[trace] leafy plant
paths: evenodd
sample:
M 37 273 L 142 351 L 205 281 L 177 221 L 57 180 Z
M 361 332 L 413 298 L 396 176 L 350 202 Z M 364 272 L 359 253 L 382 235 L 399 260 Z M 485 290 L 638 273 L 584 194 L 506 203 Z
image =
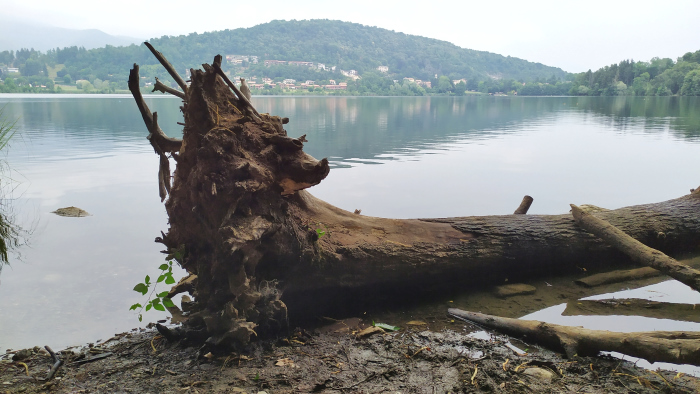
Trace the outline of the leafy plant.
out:
M 172 307 L 176 306 L 168 296 L 168 291 L 159 292 L 154 295 L 158 283 L 164 282 L 166 284 L 174 284 L 175 282 L 172 271 L 173 261 L 171 260 L 166 263 L 160 265 L 159 268 L 161 272 L 155 283 L 152 283 L 149 275 L 146 275 L 144 282 L 138 284 L 132 289 L 145 296 L 150 292 L 148 299 L 145 305 L 138 303 L 132 305 L 129 310 L 135 310 L 139 308 L 138 318 L 141 323 L 142 320 L 142 312 L 145 307 L 146 312 L 152 309 L 164 311 L 166 307 Z M 180 254 L 177 252 L 176 256 Z

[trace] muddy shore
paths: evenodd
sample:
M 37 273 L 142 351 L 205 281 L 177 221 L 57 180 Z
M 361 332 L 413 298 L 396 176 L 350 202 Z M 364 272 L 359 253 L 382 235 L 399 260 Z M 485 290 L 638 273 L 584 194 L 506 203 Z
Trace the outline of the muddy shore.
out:
M 49 353 L 39 347 L 5 354 L 0 361 L 0 393 L 261 393 L 434 393 L 485 392 L 510 393 L 654 393 L 662 392 L 691 393 L 700 391 L 700 379 L 664 370 L 648 371 L 620 359 L 597 357 L 568 359 L 547 350 L 521 343 L 515 349 L 505 337 L 492 336 L 487 340 L 468 335 L 471 329 L 465 323 L 446 319 L 448 328 L 437 332 L 428 330 L 419 321 L 397 332 L 380 332 L 362 337 L 362 329 L 372 326 L 358 319 L 345 319 L 312 331 L 298 330 L 287 337 L 257 342 L 237 352 L 213 353 L 200 347 L 168 342 L 154 330 L 140 330 L 119 334 L 103 342 L 65 350 L 57 353 L 64 363 L 50 381 L 43 381 L 54 362 Z

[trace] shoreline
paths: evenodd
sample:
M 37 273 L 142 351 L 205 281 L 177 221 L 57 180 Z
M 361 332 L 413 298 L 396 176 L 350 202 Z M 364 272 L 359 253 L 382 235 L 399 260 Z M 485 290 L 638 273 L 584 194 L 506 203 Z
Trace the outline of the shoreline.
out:
M 469 336 L 466 327 L 460 332 L 450 329 L 434 332 L 419 328 L 362 336 L 361 331 L 367 324 L 356 318 L 336 322 L 311 333 L 299 328 L 286 337 L 255 342 L 238 351 L 226 351 L 168 342 L 153 329 L 119 334 L 103 342 L 57 352 L 64 363 L 51 381 L 40 381 L 54 362 L 45 350 L 35 347 L 24 359 L 12 362 L 6 353 L 0 360 L 0 393 L 17 393 L 148 392 L 267 393 L 425 392 L 524 392 L 541 393 L 560 392 L 655 393 L 665 387 L 675 393 L 692 393 L 700 389 L 700 379 L 670 371 L 648 371 L 629 362 L 604 356 L 567 359 L 548 350 L 526 344 L 528 353 L 523 354 L 503 337 L 493 335 L 487 340 Z

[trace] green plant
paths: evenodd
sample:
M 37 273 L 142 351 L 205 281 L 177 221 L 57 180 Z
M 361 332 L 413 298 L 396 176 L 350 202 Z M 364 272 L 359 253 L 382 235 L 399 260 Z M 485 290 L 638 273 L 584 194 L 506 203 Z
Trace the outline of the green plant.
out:
M 152 309 L 164 311 L 166 307 L 172 307 L 176 306 L 168 296 L 168 291 L 161 292 L 154 295 L 158 283 L 163 282 L 166 284 L 174 284 L 175 281 L 172 275 L 173 260 L 169 260 L 168 262 L 160 265 L 159 268 L 161 272 L 156 282 L 152 284 L 150 278 L 147 274 L 143 283 L 138 283 L 133 289 L 145 296 L 151 290 L 146 303 L 145 306 L 139 303 L 133 304 L 129 310 L 135 310 L 139 308 L 138 318 L 141 323 L 142 320 L 142 312 L 145 307 L 146 312 Z
M 327 229 L 322 223 L 318 223 L 318 227 L 315 230 L 317 234 L 319 239 L 325 235 L 327 234 Z M 322 227 L 323 225 L 323 229 Z

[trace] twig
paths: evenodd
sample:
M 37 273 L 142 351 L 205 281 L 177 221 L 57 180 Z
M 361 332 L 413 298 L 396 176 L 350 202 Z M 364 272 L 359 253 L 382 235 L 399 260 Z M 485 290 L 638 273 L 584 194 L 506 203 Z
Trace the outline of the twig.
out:
M 159 91 L 163 93 L 168 93 L 181 98 L 181 99 L 185 100 L 186 95 L 182 92 L 172 88 L 164 84 L 156 77 L 155 80 L 156 80 L 156 84 L 155 84 L 152 92 Z
M 58 370 L 63 364 L 63 360 L 59 359 L 58 357 L 52 349 L 47 345 L 46 344 L 45 348 L 49 353 L 53 359 L 54 363 L 52 367 L 49 372 L 45 381 L 48 381 L 52 379 Z

